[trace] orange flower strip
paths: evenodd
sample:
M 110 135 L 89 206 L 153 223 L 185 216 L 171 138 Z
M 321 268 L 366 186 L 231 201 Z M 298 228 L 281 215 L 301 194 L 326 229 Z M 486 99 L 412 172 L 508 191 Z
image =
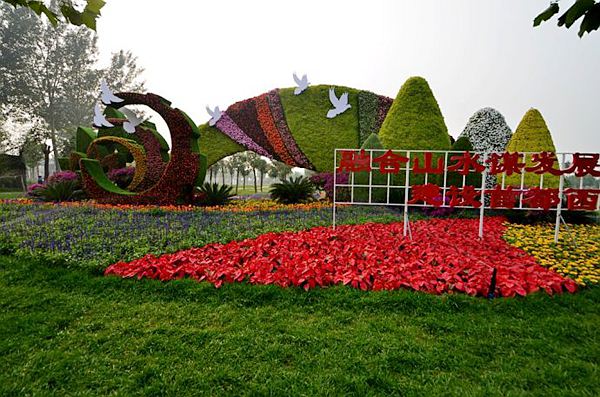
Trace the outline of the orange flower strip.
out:
M 289 153 L 285 145 L 271 114 L 270 108 L 267 99 L 267 94 L 264 94 L 256 97 L 255 102 L 259 124 L 265 133 L 274 150 L 285 163 L 291 166 L 299 166 Z

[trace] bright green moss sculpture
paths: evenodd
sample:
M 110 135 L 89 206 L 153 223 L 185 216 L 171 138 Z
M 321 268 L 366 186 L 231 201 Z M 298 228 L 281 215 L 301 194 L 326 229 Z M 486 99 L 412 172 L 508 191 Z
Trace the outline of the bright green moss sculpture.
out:
M 538 110 L 533 108 L 528 110 L 522 119 L 507 146 L 506 152 L 541 152 L 543 151 L 552 152 L 556 151 L 551 134 L 543 117 Z M 539 186 L 541 176 L 534 173 L 525 173 L 524 180 L 524 186 Z M 548 187 L 555 188 L 559 186 L 559 177 L 548 174 L 544 174 L 544 187 Z M 520 186 L 521 180 L 521 175 L 513 174 L 505 178 L 505 186 Z M 533 166 L 530 156 L 527 156 L 526 165 Z M 557 163 L 554 168 L 559 168 Z M 499 177 L 498 183 L 502 182 Z
M 426 80 L 420 77 L 411 77 L 402 86 L 387 115 L 380 130 L 379 135 L 382 144 L 386 149 L 446 150 L 450 149 L 450 140 L 445 123 L 437 102 Z

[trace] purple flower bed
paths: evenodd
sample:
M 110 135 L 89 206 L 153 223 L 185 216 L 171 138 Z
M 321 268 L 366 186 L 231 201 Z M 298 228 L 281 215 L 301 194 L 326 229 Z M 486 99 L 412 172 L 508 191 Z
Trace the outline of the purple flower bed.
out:
M 260 155 L 273 158 L 271 154 L 267 152 L 264 148 L 260 146 L 239 127 L 227 113 L 223 113 L 221 118 L 217 121 L 216 126 L 219 130 L 236 142 L 248 149 L 253 151 Z
M 79 177 L 76 172 L 70 171 L 61 171 L 53 174 L 49 177 L 46 184 L 48 185 L 53 184 L 64 182 L 73 181 L 78 181 Z
M 334 174 L 329 172 L 325 172 L 312 175 L 314 176 L 310 177 L 310 181 L 321 190 L 325 191 L 326 197 L 331 201 L 333 201 Z M 336 201 L 346 201 L 349 197 L 349 193 L 348 188 L 344 187 L 338 187 L 336 193 Z M 344 173 L 337 173 L 336 184 L 347 184 L 349 180 L 348 174 Z

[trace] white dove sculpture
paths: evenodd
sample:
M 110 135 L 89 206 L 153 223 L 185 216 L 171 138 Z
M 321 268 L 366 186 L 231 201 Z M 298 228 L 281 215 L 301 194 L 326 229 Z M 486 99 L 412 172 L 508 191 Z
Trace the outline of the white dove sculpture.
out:
M 120 98 L 113 94 L 113 93 L 108 86 L 105 80 L 101 80 L 101 98 L 102 102 L 106 105 L 110 105 L 113 103 L 119 103 L 125 101 L 121 98 Z
M 123 107 L 118 110 L 120 111 L 126 116 L 127 120 L 123 123 L 123 127 L 126 132 L 130 134 L 136 133 L 135 132 L 135 128 L 139 125 L 144 121 L 138 117 L 137 116 L 134 112 L 124 107 Z
M 294 91 L 295 96 L 300 94 L 307 89 L 309 84 L 310 84 L 307 79 L 307 75 L 305 73 L 302 77 L 302 79 L 299 79 L 296 74 L 297 73 L 293 73 L 293 77 L 295 82 L 296 82 L 297 86 Z
M 334 88 L 329 88 L 329 97 L 330 101 L 334 107 L 334 109 L 330 109 L 327 114 L 327 118 L 333 118 L 349 109 L 352 106 L 348 102 L 348 93 L 346 92 L 341 95 L 339 99 L 336 96 Z
M 109 122 L 108 121 L 105 116 L 102 112 L 100 106 L 101 105 L 97 103 L 94 108 L 94 114 L 93 123 L 95 126 L 99 128 L 104 127 L 114 127 L 114 125 Z
M 215 110 L 211 110 L 209 106 L 206 106 L 206 109 L 211 118 L 209 121 L 209 126 L 214 126 L 219 120 L 222 116 L 222 113 L 217 105 L 214 109 Z

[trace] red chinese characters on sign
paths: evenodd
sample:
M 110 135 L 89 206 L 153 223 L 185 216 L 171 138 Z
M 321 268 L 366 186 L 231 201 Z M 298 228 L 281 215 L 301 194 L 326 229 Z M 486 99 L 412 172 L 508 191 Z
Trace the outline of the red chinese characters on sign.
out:
M 477 208 L 481 207 L 481 202 L 477 200 L 480 196 L 480 192 L 476 191 L 474 186 L 467 185 L 460 188 L 454 186 L 450 186 L 447 194 L 450 199 L 449 205 L 450 207 L 461 206 L 467 206 Z
M 341 151 L 341 157 L 340 164 L 338 168 L 338 172 L 352 172 L 371 171 L 371 159 L 370 154 L 365 153 L 365 150 L 361 150 L 360 152 L 350 151 Z
M 502 154 L 495 153 L 491 153 L 489 157 L 486 162 L 490 164 L 490 168 L 489 173 L 493 175 L 504 173 L 508 176 L 514 174 L 512 173 L 520 174 L 522 169 L 526 164 L 519 161 L 522 159 L 522 154 L 517 152 L 511 153 L 506 152 Z
M 485 166 L 484 166 L 478 162 L 479 158 L 479 154 L 475 154 L 471 155 L 468 151 L 458 156 L 452 156 L 451 159 L 453 161 L 457 161 L 453 164 L 448 166 L 447 169 L 449 171 L 455 171 L 462 175 L 467 175 L 471 172 L 481 173 L 485 170 Z
M 373 162 L 379 164 L 379 171 L 383 174 L 387 174 L 391 173 L 396 174 L 400 172 L 401 165 L 408 163 L 409 159 L 403 156 L 395 154 L 390 150 L 382 155 L 375 158 Z
M 425 184 L 423 185 L 416 185 L 412 186 L 412 199 L 407 202 L 410 204 L 415 204 L 420 202 L 437 207 L 442 206 L 442 198 L 439 186 L 434 184 Z
M 549 188 L 545 188 L 534 187 L 524 192 L 523 199 L 523 204 L 531 208 L 540 208 L 546 211 L 552 208 L 556 208 L 560 202 L 559 193 L 558 189 Z
M 598 208 L 598 202 L 600 193 L 600 189 L 572 189 L 570 188 L 565 190 L 565 194 L 567 198 L 567 206 L 569 210 L 575 210 L 596 211 Z
M 600 165 L 599 161 L 600 157 L 600 154 L 589 154 L 575 153 L 573 156 L 573 162 L 570 167 L 563 171 L 563 173 L 574 173 L 576 177 L 582 177 L 587 175 L 591 175 L 595 177 L 600 177 Z
M 446 186 L 446 172 L 454 172 L 466 176 L 472 173 L 479 174 L 486 172 L 491 175 L 509 175 L 527 173 L 540 175 L 540 186 L 519 189 L 514 187 L 497 185 L 493 188 L 485 187 L 483 193 L 490 208 L 556 210 L 561 204 L 561 200 L 565 200 L 564 206 L 570 210 L 595 211 L 599 208 L 600 196 L 600 189 L 584 189 L 566 188 L 562 192 L 556 188 L 544 187 L 543 175 L 585 177 L 585 176 L 600 177 L 600 154 L 588 153 L 575 153 L 571 155 L 562 155 L 561 162 L 555 153 L 546 151 L 535 153 L 490 153 L 486 156 L 466 151 L 448 158 L 448 152 L 444 154 L 418 151 L 370 151 L 362 150 L 342 150 L 337 172 L 368 172 L 377 171 L 383 174 L 396 174 L 406 171 L 410 182 L 410 174 L 434 174 L 443 176 L 444 186 L 431 183 L 409 186 L 411 193 L 406 199 L 408 204 L 421 205 L 482 208 L 483 203 L 482 186 Z M 416 154 L 410 157 L 409 152 Z M 566 160 L 567 165 L 561 164 Z M 430 180 L 442 180 L 436 178 Z

